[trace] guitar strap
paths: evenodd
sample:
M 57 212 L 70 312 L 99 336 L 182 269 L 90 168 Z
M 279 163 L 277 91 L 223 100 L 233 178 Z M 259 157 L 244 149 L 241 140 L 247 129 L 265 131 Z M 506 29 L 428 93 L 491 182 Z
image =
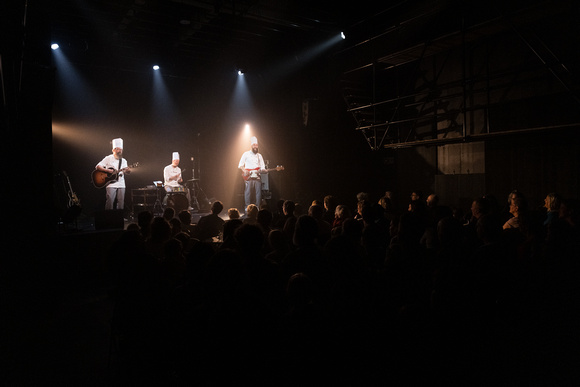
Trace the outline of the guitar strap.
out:
M 119 159 L 118 170 L 119 171 L 121 170 L 122 162 L 122 157 Z

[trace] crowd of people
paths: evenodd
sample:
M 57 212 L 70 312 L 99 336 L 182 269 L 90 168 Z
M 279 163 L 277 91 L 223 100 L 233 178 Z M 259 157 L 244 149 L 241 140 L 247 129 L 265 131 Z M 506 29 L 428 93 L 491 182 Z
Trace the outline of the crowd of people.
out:
M 176 214 L 169 209 L 161 218 L 143 211 L 115 243 L 108 259 L 115 287 L 115 309 L 113 321 L 114 354 L 120 375 L 130 380 L 219 385 L 223 383 L 283 385 L 543 385 L 571 385 L 578 381 L 580 302 L 580 234 L 578 227 L 578 201 L 548 194 L 543 209 L 529 207 L 522 192 L 513 191 L 504 206 L 491 195 L 475 198 L 469 210 L 442 205 L 435 193 L 426 197 L 414 191 L 405 210 L 398 210 L 389 191 L 378 199 L 361 192 L 352 201 L 357 204 L 340 203 L 332 195 L 305 205 L 281 199 L 273 210 L 267 206 L 246 208 L 242 217 L 237 209 L 229 209 L 225 220 L 221 218 L 223 203 L 213 202 L 210 214 L 193 224 L 187 210 Z

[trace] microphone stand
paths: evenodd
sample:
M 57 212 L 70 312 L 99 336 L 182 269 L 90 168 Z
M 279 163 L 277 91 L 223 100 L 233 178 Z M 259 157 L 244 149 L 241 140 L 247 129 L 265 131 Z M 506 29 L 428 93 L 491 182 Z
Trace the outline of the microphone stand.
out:
M 199 212 L 200 208 L 199 203 L 197 197 L 197 192 L 198 186 L 195 177 L 195 167 L 194 158 L 192 155 L 191 159 L 192 165 L 192 179 L 190 180 L 191 184 L 190 195 L 190 199 L 191 201 L 190 206 L 193 210 L 191 211 Z
M 200 134 L 198 131 L 197 135 L 198 139 L 196 146 L 197 150 L 196 150 L 198 157 L 198 171 L 197 175 L 198 177 L 196 181 L 195 176 L 194 176 L 195 192 L 195 196 L 194 196 L 197 207 L 198 205 L 198 210 L 201 211 L 201 209 L 199 203 L 198 194 L 201 192 L 205 198 L 204 204 L 205 202 L 209 206 L 211 201 L 207 200 L 207 196 L 201 187 L 199 183 L 201 174 L 201 171 L 199 159 L 199 150 Z
M 161 187 L 162 189 L 162 185 L 155 184 L 156 188 L 156 201 L 153 208 L 153 214 L 156 216 L 161 216 L 163 213 L 163 209 L 159 193 L 160 189 Z

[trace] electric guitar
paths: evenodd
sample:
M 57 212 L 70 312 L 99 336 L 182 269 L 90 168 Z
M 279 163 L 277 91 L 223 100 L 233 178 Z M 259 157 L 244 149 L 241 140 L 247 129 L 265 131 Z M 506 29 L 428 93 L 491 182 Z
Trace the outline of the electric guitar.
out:
M 121 173 L 131 168 L 135 168 L 139 166 L 139 163 L 135 163 L 119 170 L 115 170 L 114 168 L 109 168 L 110 172 L 106 172 L 100 171 L 96 169 L 92 172 L 92 179 L 93 185 L 97 188 L 101 188 L 106 186 L 111 183 L 116 181 Z
M 62 172 L 65 177 L 66 177 L 68 189 L 67 188 L 68 198 L 69 196 L 68 206 L 69 208 L 75 206 L 80 206 L 80 200 L 77 196 L 75 192 L 73 191 L 71 183 L 66 171 L 63 170 Z
M 258 167 L 259 168 L 250 169 L 246 169 L 242 172 L 242 176 L 245 181 L 251 180 L 254 179 L 259 179 L 260 177 L 260 168 Z M 266 169 L 267 172 L 276 171 L 280 171 L 284 170 L 284 166 L 277 166 L 276 168 Z

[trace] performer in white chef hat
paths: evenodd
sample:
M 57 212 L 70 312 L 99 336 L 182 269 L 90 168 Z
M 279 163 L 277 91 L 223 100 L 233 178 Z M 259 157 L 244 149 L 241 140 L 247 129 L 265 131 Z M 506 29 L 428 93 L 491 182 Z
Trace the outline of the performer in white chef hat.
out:
M 115 208 L 115 200 L 117 209 L 123 209 L 124 207 L 125 187 L 125 175 L 130 173 L 132 171 L 128 166 L 127 160 L 123 158 L 123 138 L 116 138 L 112 140 L 112 154 L 106 156 L 96 165 L 95 170 L 107 174 L 108 178 L 105 179 L 106 187 L 106 197 L 105 210 L 111 210 Z
M 165 189 L 168 193 L 163 200 L 163 205 L 174 208 L 177 216 L 180 210 L 193 210 L 190 206 L 191 198 L 189 189 L 182 185 L 183 181 L 182 172 L 183 172 L 179 166 L 180 158 L 179 152 L 172 152 L 172 163 L 164 168 L 164 185 Z
M 164 185 L 169 193 L 172 191 L 171 188 L 176 187 L 180 187 L 183 180 L 182 177 L 182 172 L 179 166 L 180 156 L 178 152 L 172 152 L 172 163 L 164 168 Z

